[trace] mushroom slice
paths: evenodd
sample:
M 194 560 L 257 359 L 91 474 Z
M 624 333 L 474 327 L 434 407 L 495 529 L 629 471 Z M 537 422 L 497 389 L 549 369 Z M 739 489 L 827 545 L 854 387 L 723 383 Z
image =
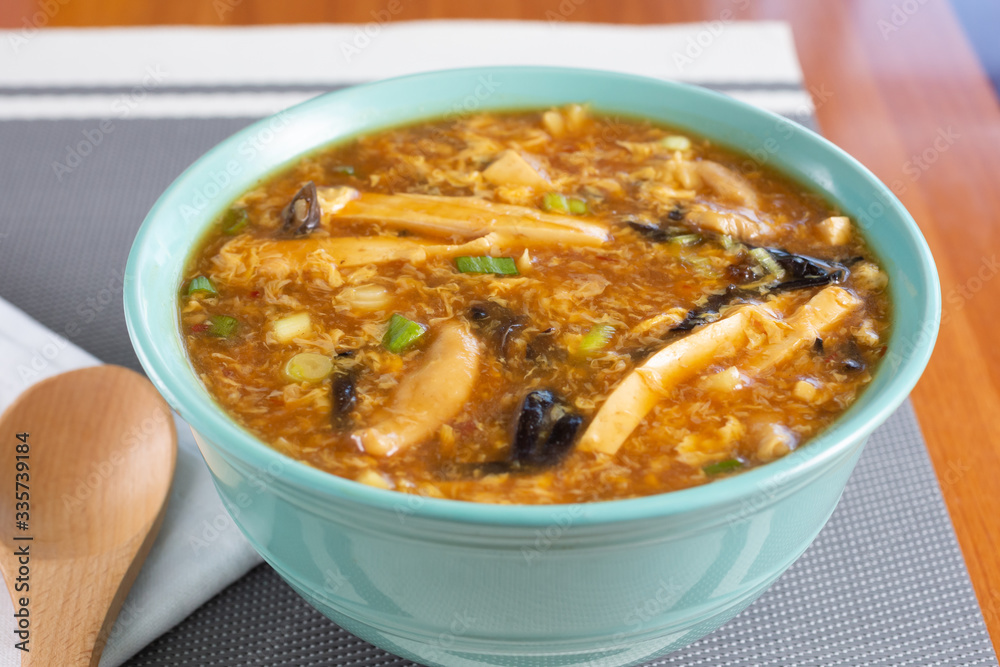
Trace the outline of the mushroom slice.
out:
M 474 197 L 451 197 L 430 195 L 363 193 L 332 214 L 331 219 L 345 218 L 376 221 L 413 232 L 438 236 L 476 237 L 492 232 L 499 232 L 514 238 L 525 245 L 540 244 L 556 244 L 600 246 L 611 237 L 608 229 L 597 221 L 580 216 L 549 214 L 533 208 L 502 204 Z
M 457 322 L 448 322 L 437 334 L 428 349 L 422 366 L 402 379 L 389 407 L 383 410 L 374 425 L 354 433 L 352 437 L 368 453 L 379 456 L 387 456 L 430 437 L 459 412 L 470 396 L 479 370 L 481 351 L 477 338 Z

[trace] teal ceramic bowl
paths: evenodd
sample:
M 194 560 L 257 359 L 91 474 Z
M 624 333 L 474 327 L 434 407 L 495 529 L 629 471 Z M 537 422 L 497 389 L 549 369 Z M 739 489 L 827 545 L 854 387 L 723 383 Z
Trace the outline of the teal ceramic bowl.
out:
M 624 665 L 642 662 L 686 644 L 717 628 L 752 602 L 804 552 L 832 513 L 870 433 L 898 407 L 918 379 L 932 350 L 940 315 L 940 288 L 930 252 L 915 223 L 889 191 L 857 161 L 817 135 L 783 119 L 697 87 L 607 72 L 516 67 L 455 70 L 411 76 L 333 92 L 254 124 L 210 150 L 167 188 L 142 225 L 128 260 L 124 290 L 128 328 L 138 356 L 153 383 L 194 430 L 218 490 L 239 527 L 268 563 L 311 604 L 352 633 L 393 653 L 430 665 Z M 585 101 L 601 112 L 654 119 L 712 138 L 823 192 L 861 226 L 890 276 L 895 322 L 887 356 L 859 401 L 820 437 L 780 460 L 738 476 L 693 489 L 639 499 L 563 506 L 495 506 L 408 496 L 343 480 L 282 456 L 232 422 L 207 394 L 186 358 L 179 332 L 177 297 L 183 266 L 194 243 L 231 201 L 271 173 L 316 147 L 399 124 L 474 111 L 545 107 Z

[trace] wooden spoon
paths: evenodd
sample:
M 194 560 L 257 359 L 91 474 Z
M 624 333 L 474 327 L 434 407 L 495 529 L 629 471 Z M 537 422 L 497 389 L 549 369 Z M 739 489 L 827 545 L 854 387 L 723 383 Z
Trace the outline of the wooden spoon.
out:
M 14 642 L 28 641 L 20 664 L 69 667 L 97 665 L 115 619 L 160 527 L 176 461 L 176 431 L 167 405 L 146 378 L 123 367 L 101 366 L 64 373 L 40 382 L 23 393 L 0 418 L 0 539 L 4 543 L 0 567 L 14 603 L 15 618 L 24 634 L 15 635 Z

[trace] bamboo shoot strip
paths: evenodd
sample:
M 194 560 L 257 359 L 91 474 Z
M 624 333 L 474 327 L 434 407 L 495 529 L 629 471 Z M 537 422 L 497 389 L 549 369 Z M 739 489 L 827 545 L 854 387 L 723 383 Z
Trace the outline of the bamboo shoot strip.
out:
M 733 356 L 747 344 L 746 328 L 754 318 L 778 319 L 771 311 L 759 306 L 749 306 L 703 327 L 663 349 L 630 374 L 614 390 L 599 410 L 581 439 L 580 449 L 614 454 L 657 402 L 666 397 L 676 385 L 698 374 L 711 364 L 727 356 Z M 861 300 L 841 287 L 828 286 L 784 321 L 788 328 L 782 338 L 754 351 L 742 370 L 749 376 L 759 375 L 787 360 L 793 354 L 834 329 L 848 314 L 861 305 Z
M 507 248 L 508 242 L 499 234 L 488 234 L 483 237 L 458 245 L 430 244 L 393 237 L 334 237 L 318 238 L 312 237 L 300 240 L 256 241 L 262 256 L 272 253 L 290 259 L 295 266 L 304 266 L 307 257 L 318 251 L 323 251 L 337 268 L 378 264 L 400 260 L 418 264 L 430 257 L 453 257 L 465 255 L 485 255 L 495 248 Z
M 468 400 L 478 375 L 481 350 L 476 337 L 459 324 L 452 322 L 443 325 L 428 348 L 422 366 L 402 379 L 399 384 L 390 406 L 382 411 L 381 417 L 371 426 L 355 433 L 352 437 L 366 452 L 378 456 L 387 456 L 430 437 L 458 413 Z
M 815 340 L 824 338 L 838 326 L 846 316 L 862 305 L 862 300 L 844 289 L 836 286 L 829 286 L 818 293 L 784 321 L 789 327 L 780 340 L 771 342 L 753 353 L 743 366 L 743 370 L 747 375 L 759 376 L 788 360 L 793 354 L 804 347 L 813 345 Z
M 408 194 L 363 193 L 330 213 L 329 218 L 339 218 L 377 221 L 414 232 L 432 235 L 474 237 L 496 231 L 527 241 L 576 245 L 599 246 L 611 238 L 608 229 L 594 220 L 576 216 L 551 214 L 533 208 L 501 204 L 473 197 L 454 197 Z
M 615 388 L 600 408 L 582 436 L 579 448 L 586 451 L 595 451 L 613 455 L 656 404 L 670 393 L 676 385 L 696 375 L 711 364 L 727 356 L 732 356 L 747 344 L 746 330 L 759 307 L 751 306 L 737 310 L 722 319 L 707 325 L 662 349 L 633 371 Z

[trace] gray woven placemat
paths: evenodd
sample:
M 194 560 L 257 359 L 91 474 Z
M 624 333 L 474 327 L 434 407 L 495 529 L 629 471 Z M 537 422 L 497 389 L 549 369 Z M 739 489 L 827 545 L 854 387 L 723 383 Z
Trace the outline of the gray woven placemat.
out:
M 998 665 L 912 410 L 908 403 L 875 433 L 830 523 L 805 555 L 756 603 L 714 634 L 653 664 L 676 665 Z M 103 360 L 139 369 L 123 324 L 120 278 L 133 235 L 158 194 L 203 151 L 250 122 L 246 119 L 122 119 L 78 168 L 57 177 L 55 166 L 94 124 L 94 120 L 0 121 L 0 295 Z M 352 637 L 309 607 L 266 566 L 258 567 L 130 661 L 130 667 L 173 665 L 390 665 L 406 663 Z

